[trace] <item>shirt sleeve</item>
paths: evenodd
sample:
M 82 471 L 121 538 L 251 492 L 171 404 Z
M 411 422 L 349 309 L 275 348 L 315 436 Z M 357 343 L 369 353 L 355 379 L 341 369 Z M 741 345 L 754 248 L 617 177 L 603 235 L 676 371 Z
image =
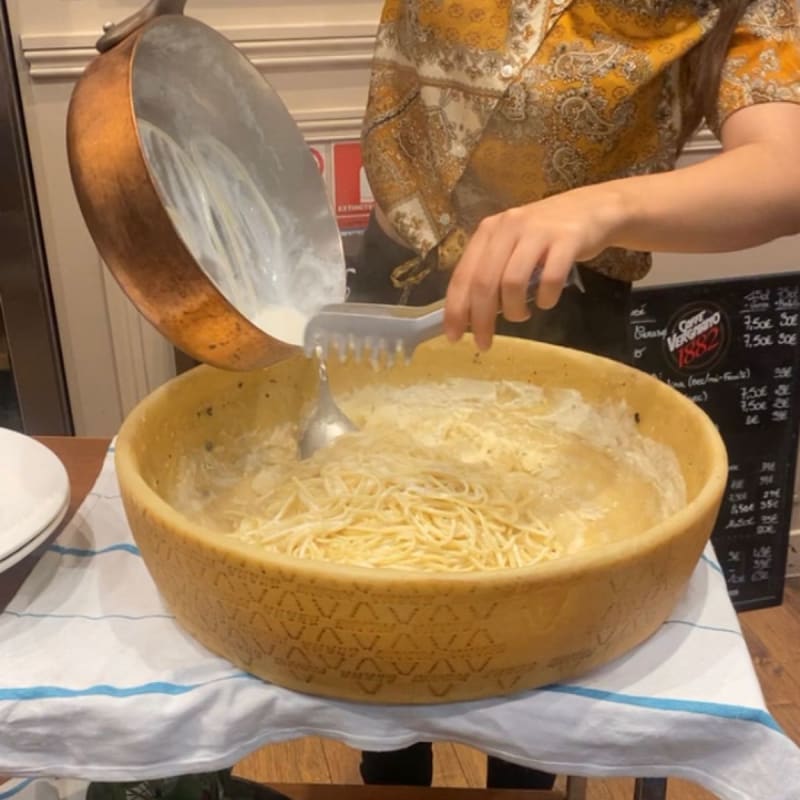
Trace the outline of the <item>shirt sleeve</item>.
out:
M 725 120 L 739 109 L 766 102 L 794 102 L 800 104 L 800 31 L 795 0 L 753 0 L 734 33 L 723 68 L 715 118 L 707 121 L 717 137 Z

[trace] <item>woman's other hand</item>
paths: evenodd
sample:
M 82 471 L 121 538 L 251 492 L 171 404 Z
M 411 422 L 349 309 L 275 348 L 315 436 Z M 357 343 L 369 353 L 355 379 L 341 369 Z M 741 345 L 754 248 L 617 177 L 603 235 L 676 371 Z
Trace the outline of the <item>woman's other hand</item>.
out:
M 623 216 L 620 198 L 611 184 L 600 184 L 575 190 L 503 212 L 484 219 L 472 237 L 451 277 L 445 302 L 445 333 L 452 342 L 458 340 L 468 328 L 472 330 L 479 349 L 489 349 L 494 332 L 498 310 L 512 323 L 529 319 L 529 285 L 535 270 L 541 268 L 540 280 L 535 296 L 536 305 L 545 310 L 556 305 L 574 262 L 590 260 L 608 247 Z

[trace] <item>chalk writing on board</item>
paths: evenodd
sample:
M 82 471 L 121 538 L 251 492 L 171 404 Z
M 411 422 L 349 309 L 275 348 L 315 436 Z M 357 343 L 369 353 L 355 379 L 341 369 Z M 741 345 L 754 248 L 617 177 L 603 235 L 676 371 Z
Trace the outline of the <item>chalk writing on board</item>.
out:
M 791 516 L 800 411 L 800 346 L 800 273 L 794 273 L 636 290 L 630 317 L 630 352 L 633 365 L 660 378 L 699 404 L 716 423 L 728 449 L 730 464 L 729 484 L 712 538 L 735 604 L 740 608 L 753 608 L 781 602 Z

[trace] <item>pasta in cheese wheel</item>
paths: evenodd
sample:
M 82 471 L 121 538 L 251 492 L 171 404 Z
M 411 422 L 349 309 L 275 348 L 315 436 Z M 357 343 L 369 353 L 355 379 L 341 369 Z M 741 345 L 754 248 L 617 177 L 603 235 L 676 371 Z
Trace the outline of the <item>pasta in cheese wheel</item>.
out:
M 342 408 L 361 428 L 303 462 L 297 458 L 296 426 L 287 423 L 267 432 L 252 431 L 239 439 L 235 458 L 230 447 L 186 458 L 172 503 L 191 518 L 235 538 L 290 556 L 368 567 L 436 571 L 476 571 L 505 569 L 534 564 L 645 531 L 686 504 L 686 493 L 677 459 L 670 449 L 639 434 L 634 414 L 624 404 L 590 405 L 574 390 L 540 388 L 523 382 L 497 382 L 461 378 L 402 387 L 377 384 L 360 388 L 339 399 Z

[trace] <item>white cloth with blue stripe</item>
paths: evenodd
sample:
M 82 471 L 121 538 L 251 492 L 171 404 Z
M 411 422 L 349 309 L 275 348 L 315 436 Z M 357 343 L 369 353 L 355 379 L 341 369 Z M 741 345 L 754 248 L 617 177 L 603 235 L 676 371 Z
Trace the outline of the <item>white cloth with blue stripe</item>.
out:
M 110 453 L 94 489 L 54 547 L 48 551 L 0 619 L 0 774 L 105 780 L 134 780 L 228 767 L 263 744 L 311 735 L 334 738 L 361 749 L 395 749 L 425 739 L 463 742 L 512 761 L 564 774 L 595 776 L 678 776 L 700 783 L 725 800 L 796 800 L 800 795 L 800 750 L 781 731 L 768 712 L 719 567 L 709 547 L 675 613 L 656 635 L 630 654 L 576 682 L 506 698 L 440 706 L 381 707 L 325 700 L 278 688 L 251 677 L 206 651 L 178 627 L 160 598 L 133 543 L 120 501 Z

